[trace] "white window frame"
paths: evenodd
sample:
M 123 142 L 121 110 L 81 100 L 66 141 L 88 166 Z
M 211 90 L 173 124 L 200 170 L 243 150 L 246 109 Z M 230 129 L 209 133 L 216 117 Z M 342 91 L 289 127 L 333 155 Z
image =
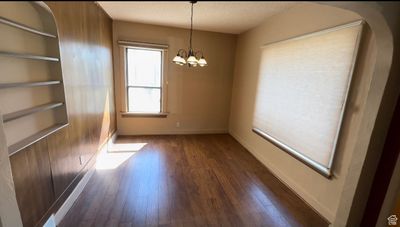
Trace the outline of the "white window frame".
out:
M 120 48 L 120 61 L 121 65 L 120 67 L 120 71 L 123 77 L 121 87 L 123 88 L 122 95 L 122 117 L 165 117 L 168 115 L 167 108 L 167 92 L 168 82 L 167 78 L 168 54 L 168 45 L 160 44 L 147 43 L 127 41 L 117 41 Z M 128 88 L 131 86 L 128 86 L 128 76 L 127 71 L 128 67 L 127 62 L 127 53 L 128 49 L 151 50 L 157 51 L 161 51 L 161 70 L 160 105 L 160 112 L 154 113 L 156 112 L 129 112 L 128 103 L 129 100 L 128 95 Z

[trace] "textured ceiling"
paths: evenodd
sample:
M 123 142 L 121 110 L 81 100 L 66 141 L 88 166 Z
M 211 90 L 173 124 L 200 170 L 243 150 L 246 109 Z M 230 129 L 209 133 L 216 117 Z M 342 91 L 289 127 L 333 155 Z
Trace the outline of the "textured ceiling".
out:
M 201 30 L 228 33 L 239 34 L 258 25 L 268 17 L 281 12 L 293 6 L 298 3 L 292 2 L 248 2 L 199 2 L 194 5 L 194 29 Z M 186 28 L 190 28 L 190 2 L 119 2 L 115 1 L 103 2 L 98 2 L 101 6 L 113 19 L 127 21 L 158 25 Z

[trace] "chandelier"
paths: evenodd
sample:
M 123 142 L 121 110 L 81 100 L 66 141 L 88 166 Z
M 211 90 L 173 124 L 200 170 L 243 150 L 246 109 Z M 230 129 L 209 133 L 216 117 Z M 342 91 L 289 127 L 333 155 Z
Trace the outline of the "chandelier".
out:
M 174 57 L 173 61 L 174 63 L 182 66 L 188 64 L 189 67 L 195 67 L 198 65 L 202 67 L 207 66 L 207 63 L 203 55 L 203 51 L 193 51 L 192 47 L 192 43 L 193 23 L 193 5 L 198 1 L 191 1 L 191 20 L 190 37 L 189 41 L 190 45 L 189 49 L 187 52 L 183 49 L 178 50 L 178 54 Z M 199 59 L 198 55 L 199 56 L 201 57 Z

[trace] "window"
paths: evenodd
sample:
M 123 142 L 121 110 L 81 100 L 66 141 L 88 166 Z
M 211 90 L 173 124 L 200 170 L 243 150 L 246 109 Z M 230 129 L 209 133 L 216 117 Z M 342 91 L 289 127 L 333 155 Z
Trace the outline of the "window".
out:
M 126 100 L 127 112 L 132 113 L 150 113 L 154 114 L 163 112 L 163 60 L 164 50 L 160 49 L 137 48 L 133 47 L 125 47 L 126 65 Z

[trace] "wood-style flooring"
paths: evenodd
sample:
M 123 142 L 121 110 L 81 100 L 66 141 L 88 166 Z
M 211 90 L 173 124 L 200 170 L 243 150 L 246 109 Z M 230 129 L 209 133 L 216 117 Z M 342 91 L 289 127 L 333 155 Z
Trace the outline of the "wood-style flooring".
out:
M 80 196 L 59 226 L 67 227 L 86 226 L 219 226 L 328 226 L 328 223 L 271 174 L 269 170 L 265 167 L 231 136 L 225 135 L 195 135 L 119 137 L 110 152 L 110 158 L 99 162 L 98 168 Z

